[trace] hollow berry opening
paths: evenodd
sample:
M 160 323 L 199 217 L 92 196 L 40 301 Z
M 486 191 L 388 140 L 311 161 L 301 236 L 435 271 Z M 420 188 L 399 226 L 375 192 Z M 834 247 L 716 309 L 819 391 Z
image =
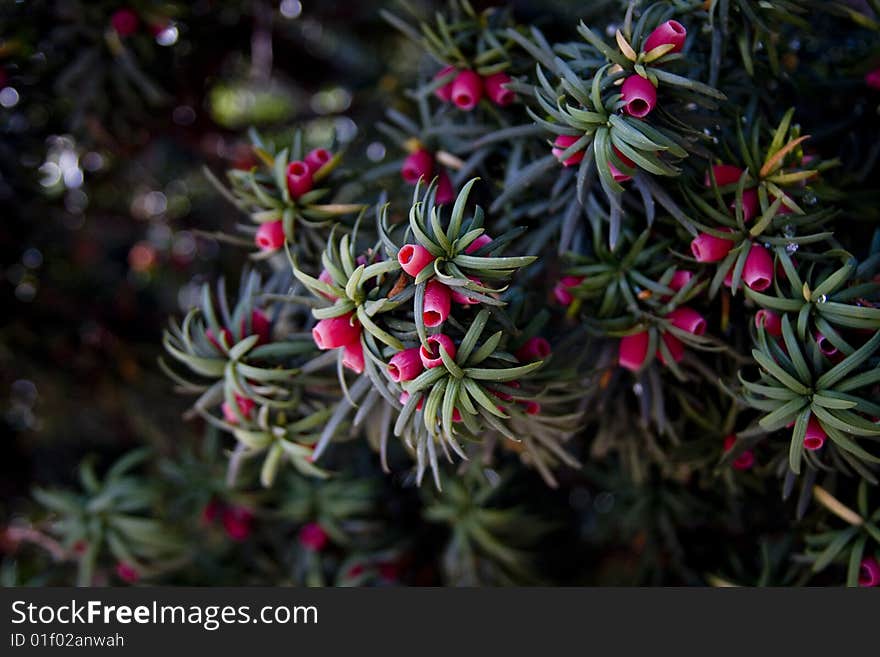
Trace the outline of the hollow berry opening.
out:
M 302 176 L 308 173 L 308 167 L 302 162 L 297 161 L 290 164 L 288 168 L 288 174 L 295 176 Z
M 650 110 L 648 103 L 642 99 L 633 99 L 628 103 L 627 107 L 630 114 L 636 117 L 641 117 L 646 115 Z
M 814 437 L 808 437 L 804 439 L 804 447 L 809 450 L 813 451 L 817 450 L 823 446 L 824 442 L 824 438 Z
M 429 327 L 433 327 L 439 325 L 443 320 L 442 316 L 439 312 L 431 310 L 423 312 L 423 320 L 425 325 Z
M 398 257 L 400 265 L 406 265 L 410 263 L 414 255 L 414 249 L 412 245 L 406 245 L 400 249 L 398 253 Z

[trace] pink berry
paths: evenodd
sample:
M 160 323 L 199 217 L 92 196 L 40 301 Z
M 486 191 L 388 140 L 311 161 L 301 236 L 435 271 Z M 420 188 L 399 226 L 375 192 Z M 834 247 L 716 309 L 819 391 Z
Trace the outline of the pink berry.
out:
M 285 235 L 281 219 L 263 223 L 259 226 L 255 236 L 255 242 L 259 249 L 263 251 L 273 251 L 277 250 L 283 246 L 285 241 Z
M 118 577 L 123 581 L 130 584 L 136 583 L 140 578 L 140 573 L 134 565 L 121 561 L 116 563 L 115 571 Z
M 780 317 L 775 312 L 761 308 L 755 315 L 755 323 L 757 327 L 763 326 L 767 334 L 773 337 L 779 337 L 782 333 Z
M 680 362 L 684 356 L 685 348 L 684 344 L 676 337 L 669 333 L 664 333 L 661 338 L 675 363 Z M 659 361 L 664 365 L 668 365 L 668 364 L 662 350 L 658 349 L 656 354 Z
M 300 530 L 298 540 L 301 546 L 308 551 L 317 552 L 322 551 L 327 545 L 329 541 L 329 537 L 323 528 L 318 523 L 310 522 L 303 526 Z
M 436 203 L 441 205 L 448 204 L 454 201 L 456 197 L 452 183 L 450 178 L 446 171 L 441 170 L 438 176 L 435 198 Z
M 499 72 L 484 78 L 483 83 L 487 97 L 495 104 L 503 107 L 511 104 L 515 100 L 516 94 L 511 90 L 503 86 L 513 81 L 510 76 L 503 72 Z
M 405 244 L 398 252 L 398 261 L 404 271 L 411 276 L 416 277 L 423 269 L 434 261 L 434 256 L 424 247 L 418 244 Z
M 271 340 L 271 322 L 265 313 L 258 309 L 254 309 L 251 314 L 251 321 L 250 332 L 246 332 L 248 330 L 243 319 L 240 326 L 240 331 L 243 336 L 254 335 L 258 336 L 257 346 L 269 343 Z
M 698 262 L 705 263 L 717 262 L 723 259 L 734 246 L 734 241 L 722 238 L 706 233 L 700 233 L 697 237 L 693 239 L 690 245 L 692 253 Z
M 743 171 L 742 169 L 733 165 L 723 164 L 711 166 L 712 175 L 714 175 L 716 186 L 723 187 L 738 183 Z M 709 172 L 707 172 L 704 179 L 704 185 L 708 188 L 712 186 L 712 181 Z
M 465 294 L 465 288 L 453 287 L 455 288 L 451 288 L 451 297 L 453 301 L 461 305 L 476 305 L 480 303 L 478 300 L 470 297 Z M 482 285 L 482 283 L 479 279 L 469 276 L 469 280 L 470 280 L 478 285 Z
M 574 296 L 569 289 L 577 286 L 583 281 L 583 277 L 573 276 L 565 276 L 558 281 L 553 290 L 553 295 L 556 301 L 562 305 L 567 306 L 573 302 Z
M 432 175 L 434 163 L 433 156 L 430 152 L 423 148 L 417 150 L 406 157 L 401 169 L 401 174 L 405 182 L 411 184 L 415 184 L 422 178 L 427 182 Z
M 414 379 L 423 371 L 424 367 L 421 360 L 419 347 L 415 347 L 398 352 L 389 360 L 387 371 L 391 379 L 396 382 L 407 381 Z
M 463 110 L 468 111 L 472 110 L 476 107 L 483 95 L 483 83 L 481 78 L 475 71 L 469 70 L 462 70 L 456 77 L 452 84 L 452 100 L 456 106 Z
M 240 506 L 229 506 L 222 512 L 222 523 L 227 536 L 234 541 L 239 542 L 244 541 L 250 534 L 252 529 L 253 513 L 247 508 Z
M 452 340 L 444 334 L 434 334 L 427 337 L 428 347 L 424 346 L 420 347 L 420 356 L 422 363 L 426 369 L 430 369 L 443 365 L 442 358 L 439 350 L 443 349 L 449 357 L 454 359 L 456 352 L 456 348 Z M 436 346 L 431 345 L 435 342 Z
M 706 328 L 706 322 L 702 315 L 696 311 L 688 307 L 679 307 L 666 315 L 666 319 L 670 321 L 673 326 L 694 335 L 700 336 L 705 334 Z
M 613 180 L 618 183 L 631 180 L 631 176 L 620 171 L 613 163 L 609 161 L 609 169 L 612 175 Z M 628 167 L 635 167 L 635 163 L 621 152 L 616 147 L 612 146 L 613 151 L 620 159 L 623 164 Z
M 522 362 L 530 362 L 544 360 L 550 355 L 551 351 L 550 343 L 544 338 L 539 336 L 533 336 L 526 341 L 516 352 L 516 357 Z
M 440 99 L 445 102 L 450 102 L 452 99 L 452 89 L 454 78 L 451 79 L 445 84 L 437 88 L 434 93 Z M 434 77 L 435 80 L 445 77 L 457 70 L 455 66 L 449 65 L 441 69 Z
M 660 25 L 651 32 L 645 41 L 642 50 L 646 53 L 662 45 L 671 44 L 675 46 L 668 52 L 673 53 L 680 52 L 683 48 L 687 36 L 687 32 L 683 25 L 674 20 L 668 20 Z
M 110 22 L 113 29 L 122 38 L 128 37 L 136 33 L 139 26 L 139 19 L 136 13 L 131 8 L 120 8 L 111 15 Z
M 313 339 L 318 348 L 323 350 L 344 347 L 360 339 L 361 327 L 351 312 L 337 317 L 323 319 L 318 322 L 312 330 Z
M 231 331 L 225 328 L 221 328 L 220 333 L 222 338 L 218 339 L 211 328 L 205 330 L 205 336 L 210 343 L 221 353 L 225 353 L 225 348 L 230 347 L 235 344 Z M 225 347 L 221 344 L 221 339 L 225 346 Z
M 745 470 L 749 469 L 753 466 L 755 461 L 753 452 L 750 450 L 745 450 L 732 461 L 731 465 L 734 469 L 741 470 Z M 724 442 L 724 452 L 730 451 L 733 447 L 737 439 L 735 434 L 732 434 L 725 437 Z
M 676 270 L 667 286 L 675 292 L 677 292 L 686 286 L 690 282 L 694 275 L 693 272 L 686 270 Z
M 743 281 L 752 289 L 760 292 L 766 290 L 772 283 L 774 270 L 773 261 L 766 248 L 757 244 L 753 244 L 746 259 L 742 274 Z
M 551 152 L 558 160 L 567 149 L 580 139 L 580 136 L 568 135 L 558 135 L 554 142 L 554 147 Z M 585 154 L 585 148 L 566 158 L 562 163 L 566 167 L 577 165 L 582 161 Z
M 531 400 L 522 402 L 524 412 L 530 415 L 535 415 L 539 414 L 541 410 L 541 406 L 538 402 Z
M 328 162 L 332 159 L 332 154 L 327 150 L 323 148 L 316 148 L 307 154 L 304 161 L 309 171 L 312 176 Z
M 492 242 L 492 238 L 487 235 L 488 234 L 483 233 L 471 242 L 465 249 L 465 254 L 471 254 L 477 251 Z
M 860 587 L 873 587 L 880 586 L 880 563 L 873 557 L 866 557 L 861 561 L 860 565 L 858 582 Z
M 249 419 L 256 405 L 254 401 L 237 393 L 234 394 L 237 407 L 242 416 Z M 222 412 L 227 423 L 234 425 L 239 424 L 239 419 L 234 410 L 228 402 L 222 403 Z
M 627 114 L 636 118 L 643 118 L 649 114 L 654 108 L 656 104 L 657 92 L 653 84 L 647 79 L 636 74 L 630 76 L 626 79 L 621 87 L 621 94 L 624 105 L 624 109 Z
M 295 161 L 289 163 L 287 168 L 286 177 L 288 192 L 293 200 L 298 199 L 305 194 L 311 191 L 313 184 L 312 173 L 308 164 L 303 161 Z
M 815 451 L 821 448 L 824 444 L 827 438 L 827 434 L 815 416 L 811 415 L 806 430 L 803 443 L 805 448 L 811 451 Z
M 744 223 L 748 223 L 758 214 L 760 207 L 758 194 L 755 188 L 743 190 L 742 203 L 742 211 Z M 735 213 L 737 205 L 735 197 L 729 204 L 730 213 Z
M 647 358 L 649 341 L 649 334 L 645 331 L 625 336 L 620 339 L 618 361 L 620 366 L 635 372 L 640 369 Z
M 820 332 L 816 331 L 814 335 L 820 353 L 828 357 L 834 356 L 838 354 L 838 349 Z
M 343 347 L 343 358 L 342 362 L 344 367 L 360 375 L 364 370 L 365 364 L 363 346 L 359 339 Z
M 423 321 L 426 327 L 435 327 L 445 322 L 450 313 L 451 305 L 451 290 L 445 285 L 435 280 L 431 280 L 427 284 L 425 289 L 423 311 Z

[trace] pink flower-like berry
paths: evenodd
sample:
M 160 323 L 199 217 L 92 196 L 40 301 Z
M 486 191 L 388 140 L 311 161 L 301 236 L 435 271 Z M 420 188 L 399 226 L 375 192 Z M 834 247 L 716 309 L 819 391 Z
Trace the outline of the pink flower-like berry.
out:
M 666 318 L 674 326 L 679 329 L 698 336 L 704 335 L 707 327 L 706 322 L 702 315 L 696 311 L 688 307 L 679 307 L 669 313 Z
M 451 338 L 443 334 L 434 334 L 427 337 L 428 346 L 420 346 L 420 356 L 422 363 L 426 369 L 431 369 L 443 365 L 440 349 L 444 349 L 450 358 L 454 358 L 456 353 L 456 347 Z
M 254 401 L 248 398 L 235 393 L 234 397 L 239 411 L 244 418 L 249 419 L 256 405 Z M 228 402 L 224 402 L 221 407 L 225 421 L 230 424 L 235 425 L 239 424 L 239 418 L 234 409 Z
M 483 233 L 471 242 L 465 249 L 465 254 L 471 254 L 484 247 L 492 242 L 492 238 L 487 235 L 488 234 Z
M 522 402 L 524 413 L 531 415 L 537 415 L 541 410 L 541 406 L 537 401 L 529 400 Z
M 424 369 L 420 355 L 420 347 L 414 347 L 399 352 L 390 359 L 387 368 L 388 375 L 394 382 L 408 381 L 417 377 Z
M 873 587 L 880 586 L 880 563 L 873 557 L 867 557 L 862 560 L 860 565 L 858 583 L 862 587 Z
M 255 243 L 260 250 L 265 251 L 276 251 L 284 245 L 285 235 L 281 219 L 260 224 L 255 235 Z
M 452 99 L 452 88 L 454 77 L 446 83 L 436 89 L 434 93 L 440 99 L 445 102 L 450 102 Z M 449 65 L 441 69 L 433 78 L 436 80 L 443 78 L 457 70 L 455 66 Z
M 816 331 L 814 335 L 820 353 L 828 357 L 834 356 L 838 354 L 839 350 L 821 332 Z
M 767 334 L 773 337 L 780 337 L 782 333 L 781 320 L 779 315 L 772 311 L 764 309 L 760 309 L 755 316 L 755 323 L 757 327 L 763 326 Z
M 620 171 L 613 163 L 609 161 L 609 169 L 612 175 L 613 180 L 619 183 L 631 180 L 631 176 Z M 635 167 L 635 163 L 621 152 L 616 147 L 612 146 L 613 151 L 620 159 L 623 164 L 628 167 Z
M 257 335 L 258 339 L 256 345 L 259 346 L 271 342 L 271 323 L 268 317 L 259 308 L 252 311 L 250 319 L 250 327 L 247 326 L 243 318 L 240 324 L 240 332 L 242 336 Z
M 560 279 L 554 287 L 553 294 L 555 300 L 562 305 L 567 306 L 573 302 L 574 297 L 569 288 L 577 287 L 585 278 L 578 276 L 565 276 Z
M 487 96 L 493 103 L 499 106 L 506 106 L 514 102 L 516 95 L 512 90 L 508 89 L 504 86 L 512 81 L 510 76 L 502 72 L 491 75 L 483 79 L 484 88 Z
M 323 268 L 318 277 L 318 280 L 328 285 L 335 285 L 335 281 L 329 271 Z M 336 297 L 322 292 L 322 296 L 335 301 Z
M 114 31 L 122 38 L 128 37 L 136 33 L 139 26 L 139 19 L 135 11 L 129 8 L 120 8 L 111 15 L 110 23 Z
M 399 397 L 399 402 L 404 406 L 410 398 L 410 393 L 403 391 Z M 458 408 L 453 408 L 452 418 L 453 422 L 461 422 L 461 416 Z M 416 406 L 416 410 L 422 410 L 424 406 L 425 396 L 420 396 Z
M 676 270 L 667 286 L 675 292 L 677 292 L 686 286 L 692 279 L 694 275 L 693 272 L 686 270 Z
M 116 564 L 115 569 L 116 575 L 123 581 L 130 584 L 136 583 L 140 578 L 140 574 L 138 570 L 134 565 L 121 561 Z
M 401 170 L 401 175 L 405 182 L 412 184 L 416 184 L 422 177 L 426 182 L 430 179 L 433 172 L 434 162 L 433 156 L 427 149 L 421 148 L 407 155 L 404 161 Z
M 731 465 L 734 469 L 741 470 L 748 470 L 754 465 L 755 461 L 754 455 L 751 450 L 745 450 L 732 461 Z M 724 452 L 730 451 L 733 447 L 737 439 L 735 435 L 731 434 L 724 438 Z
M 722 187 L 738 183 L 743 171 L 742 169 L 733 165 L 723 164 L 711 166 L 712 174 L 718 187 Z M 704 184 L 707 188 L 712 186 L 712 181 L 708 170 L 704 179 Z
M 418 244 L 406 244 L 399 250 L 397 255 L 399 264 L 404 271 L 411 276 L 415 277 L 427 266 L 434 261 L 434 257 L 425 247 Z
M 308 551 L 319 552 L 323 550 L 327 545 L 329 541 L 329 537 L 323 528 L 318 523 L 310 522 L 305 525 L 301 528 L 298 536 L 298 540 L 301 546 Z
M 827 434 L 818 421 L 815 416 L 811 416 L 807 425 L 803 443 L 805 448 L 811 451 L 815 451 L 821 448 L 824 444 L 827 438 Z
M 871 88 L 878 90 L 880 90 L 880 67 L 867 73 L 864 78 L 866 85 Z
M 360 339 L 360 325 L 350 312 L 337 317 L 323 319 L 318 322 L 312 330 L 313 339 L 318 348 L 323 350 L 344 347 Z
M 742 278 L 746 285 L 756 291 L 763 291 L 772 285 L 774 269 L 772 258 L 766 248 L 761 245 L 753 244 L 749 252 L 744 265 L 742 273 Z
M 647 331 L 637 333 L 625 336 L 620 340 L 618 361 L 620 366 L 633 371 L 639 370 L 645 362 L 648 353 L 649 335 Z
M 451 288 L 451 297 L 453 301 L 461 305 L 476 305 L 480 303 L 478 300 L 470 297 L 465 294 L 465 288 L 461 287 Z M 470 280 L 478 285 L 483 285 L 480 280 L 473 277 L 468 277 Z
M 668 20 L 660 25 L 651 32 L 645 41 L 643 47 L 643 51 L 647 53 L 660 46 L 672 43 L 673 47 L 669 52 L 673 53 L 680 52 L 683 48 L 687 34 L 685 27 L 675 20 Z
M 205 336 L 210 343 L 221 353 L 225 353 L 225 348 L 221 344 L 221 339 L 226 348 L 234 345 L 235 341 L 231 332 L 226 328 L 220 328 L 220 339 L 215 335 L 212 329 L 208 328 L 205 332 Z
M 287 168 L 286 175 L 287 189 L 292 199 L 296 200 L 311 190 L 313 185 L 312 172 L 308 164 L 303 161 L 295 161 L 289 163 Z
M 342 362 L 344 367 L 358 374 L 362 373 L 365 367 L 363 345 L 359 339 L 347 345 L 343 348 L 343 357 Z
M 308 168 L 311 175 L 313 175 L 332 159 L 332 154 L 327 150 L 323 148 L 316 148 L 307 154 L 304 161 Z
M 239 542 L 246 540 L 251 533 L 254 516 L 250 510 L 241 506 L 230 506 L 222 511 L 222 523 L 227 536 L 234 541 Z
M 399 397 L 399 401 L 402 405 L 406 405 L 409 400 L 411 396 L 409 392 L 403 391 Z M 424 396 L 420 394 L 418 402 L 416 404 L 416 410 L 422 410 L 424 403 Z
M 558 135 L 553 144 L 552 154 L 558 159 L 562 156 L 565 151 L 581 138 L 579 136 L 571 135 Z M 583 160 L 586 150 L 582 149 L 562 161 L 562 164 L 567 167 L 579 164 Z
M 533 336 L 520 346 L 515 355 L 522 362 L 532 362 L 546 359 L 551 354 L 551 345 L 545 338 L 538 336 Z
M 436 327 L 444 323 L 450 314 L 451 306 L 451 292 L 450 288 L 436 280 L 432 280 L 427 283 L 424 294 L 423 319 L 425 326 L 430 327 Z
M 725 258 L 734 245 L 734 241 L 714 236 L 707 233 L 701 233 L 693 239 L 690 245 L 692 253 L 698 262 L 705 263 L 710 263 L 719 261 Z
M 624 111 L 631 116 L 638 118 L 644 118 L 656 107 L 657 91 L 653 84 L 647 79 L 636 74 L 628 77 L 623 83 L 621 87 L 621 94 L 624 105 Z
M 660 337 L 672 357 L 673 362 L 677 363 L 681 361 L 684 356 L 685 347 L 681 340 L 669 333 L 665 333 Z M 663 365 L 669 365 L 662 350 L 658 348 L 656 356 Z
M 749 223 L 758 213 L 760 207 L 758 194 L 755 188 L 743 190 L 742 203 L 741 205 L 744 223 Z M 737 207 L 737 200 L 734 198 L 729 205 L 730 212 L 735 214 Z
M 455 199 L 455 194 L 451 179 L 445 170 L 441 170 L 437 178 L 437 185 L 435 197 L 435 202 L 442 205 L 452 203 Z
M 483 94 L 483 83 L 481 78 L 475 71 L 469 70 L 462 70 L 453 81 L 451 91 L 451 99 L 454 104 L 461 109 L 467 111 L 474 109 L 481 99 Z

